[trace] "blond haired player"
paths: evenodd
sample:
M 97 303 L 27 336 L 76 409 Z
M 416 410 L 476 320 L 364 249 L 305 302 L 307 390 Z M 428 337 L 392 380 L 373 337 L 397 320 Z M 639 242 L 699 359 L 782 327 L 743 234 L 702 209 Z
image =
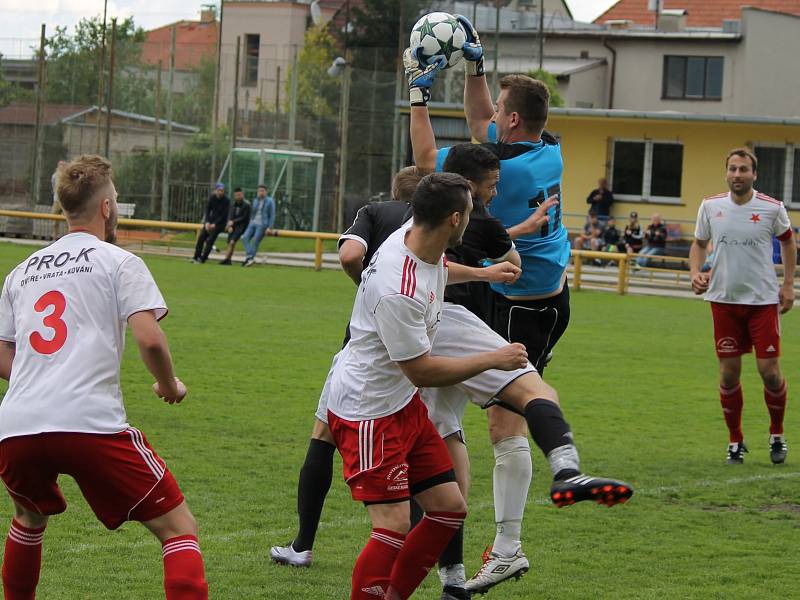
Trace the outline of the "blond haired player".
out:
M 67 505 L 56 480 L 63 473 L 74 478 L 98 519 L 112 531 L 128 520 L 139 521 L 161 541 L 167 600 L 206 600 L 208 592 L 195 521 L 172 474 L 140 431 L 128 425 L 119 382 L 126 324 L 130 326 L 145 365 L 155 378 L 154 392 L 170 404 L 182 402 L 187 388 L 174 375 L 170 351 L 158 321 L 167 314 L 166 303 L 142 259 L 113 245 L 117 222 L 117 203 L 110 162 L 98 156 L 83 156 L 61 168 L 56 189 L 70 228 L 66 236 L 32 254 L 6 277 L 0 300 L 0 375 L 10 383 L 0 408 L 0 475 L 14 503 L 15 515 L 6 541 L 2 575 L 5 600 L 28 600 L 34 598 L 40 570 L 42 541 L 49 516 L 64 512 Z

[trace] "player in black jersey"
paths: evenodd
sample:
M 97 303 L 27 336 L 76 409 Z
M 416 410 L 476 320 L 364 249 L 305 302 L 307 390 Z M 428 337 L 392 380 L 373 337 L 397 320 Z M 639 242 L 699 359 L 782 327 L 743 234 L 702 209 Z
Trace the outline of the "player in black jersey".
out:
M 298 533 L 292 542 L 286 546 L 273 546 L 269 554 L 274 562 L 302 567 L 311 566 L 312 549 L 326 496 L 332 482 L 333 458 L 336 446 L 324 415 L 317 414 L 305 460 L 299 475 L 297 501 L 299 525 Z M 406 167 L 395 175 L 392 185 L 392 200 L 387 202 L 371 203 L 360 208 L 352 225 L 339 238 L 339 256 L 343 269 L 356 284 L 360 284 L 362 271 L 369 263 L 374 253 L 380 246 L 410 215 L 410 201 L 422 175 L 415 167 Z M 343 344 L 347 343 L 349 336 L 348 327 Z

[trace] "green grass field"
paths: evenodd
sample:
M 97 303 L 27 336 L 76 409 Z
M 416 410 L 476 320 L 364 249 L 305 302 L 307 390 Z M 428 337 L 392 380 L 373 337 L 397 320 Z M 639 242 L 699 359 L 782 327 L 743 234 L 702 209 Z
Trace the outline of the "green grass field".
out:
M 587 472 L 620 477 L 634 484 L 637 492 L 627 505 L 610 508 L 584 504 L 558 510 L 546 501 L 550 472 L 538 451 L 534 453 L 535 471 L 523 527 L 524 547 L 533 568 L 522 580 L 498 587 L 487 596 L 491 599 L 568 598 L 796 598 L 800 531 L 800 414 L 791 401 L 786 426 L 791 449 L 787 465 L 772 466 L 766 448 L 768 417 L 752 358 L 745 358 L 745 431 L 751 450 L 743 467 L 724 465 L 726 435 L 719 407 L 709 312 L 703 302 L 582 292 L 573 294 L 571 323 L 548 372 L 548 380 L 558 389 Z M 130 342 L 121 374 L 130 422 L 141 428 L 175 474 L 199 523 L 212 599 L 347 599 L 351 566 L 370 529 L 363 507 L 349 499 L 338 458 L 311 569 L 299 570 L 271 565 L 267 555 L 269 546 L 292 539 L 295 529 L 295 489 L 321 385 L 346 325 L 355 288 L 342 273 L 277 267 L 230 268 L 166 258 L 146 258 L 172 312 L 162 325 L 170 339 L 178 374 L 190 390 L 181 406 L 167 406 L 151 395 L 151 379 Z M 52 519 L 46 535 L 39 599 L 156 599 L 162 596 L 160 546 L 141 526 L 131 523 L 110 534 L 93 517 L 70 478 L 61 482 L 70 507 L 66 514 Z M 467 571 L 476 570 L 483 547 L 494 538 L 491 493 L 492 454 L 482 412 L 470 407 L 465 423 L 474 470 L 466 537 Z M 797 310 L 784 318 L 784 362 L 791 394 L 800 388 L 797 372 L 800 347 Z M 0 243 L 0 270 L 5 273 L 30 252 L 30 248 Z M 431 575 L 414 598 L 439 599 L 438 579 Z M 11 501 L 3 501 L 0 531 L 11 516 Z

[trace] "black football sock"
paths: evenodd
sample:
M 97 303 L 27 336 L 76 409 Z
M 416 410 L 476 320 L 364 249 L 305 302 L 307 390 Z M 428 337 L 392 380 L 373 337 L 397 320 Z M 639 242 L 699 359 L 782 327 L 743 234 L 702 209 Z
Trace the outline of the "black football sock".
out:
M 440 568 L 448 567 L 452 565 L 463 564 L 463 553 L 464 531 L 463 523 L 461 526 L 445 548 L 440 556 L 438 564 Z
M 548 459 L 555 480 L 559 480 L 580 474 L 577 450 L 575 448 L 571 431 L 558 404 L 550 400 L 544 399 L 534 399 L 525 406 L 525 416 L 532 438 Z
M 308 448 L 304 464 L 301 469 L 298 484 L 297 509 L 299 521 L 299 528 L 297 536 L 292 543 L 293 549 L 298 552 L 312 549 L 326 496 L 331 486 L 333 470 L 333 457 L 335 446 L 323 440 L 311 439 Z

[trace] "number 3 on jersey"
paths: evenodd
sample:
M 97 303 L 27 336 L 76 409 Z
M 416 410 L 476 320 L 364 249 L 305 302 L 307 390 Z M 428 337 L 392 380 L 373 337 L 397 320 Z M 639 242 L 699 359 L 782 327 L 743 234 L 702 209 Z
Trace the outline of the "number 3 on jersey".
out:
M 38 353 L 48 355 L 55 353 L 65 344 L 68 333 L 67 325 L 61 318 L 66 308 L 66 300 L 62 293 L 55 291 L 50 291 L 41 296 L 34 305 L 35 311 L 41 313 L 50 307 L 54 308 L 53 312 L 43 318 L 43 325 L 54 330 L 54 336 L 50 339 L 45 339 L 38 331 L 31 334 L 29 339 L 32 348 Z

